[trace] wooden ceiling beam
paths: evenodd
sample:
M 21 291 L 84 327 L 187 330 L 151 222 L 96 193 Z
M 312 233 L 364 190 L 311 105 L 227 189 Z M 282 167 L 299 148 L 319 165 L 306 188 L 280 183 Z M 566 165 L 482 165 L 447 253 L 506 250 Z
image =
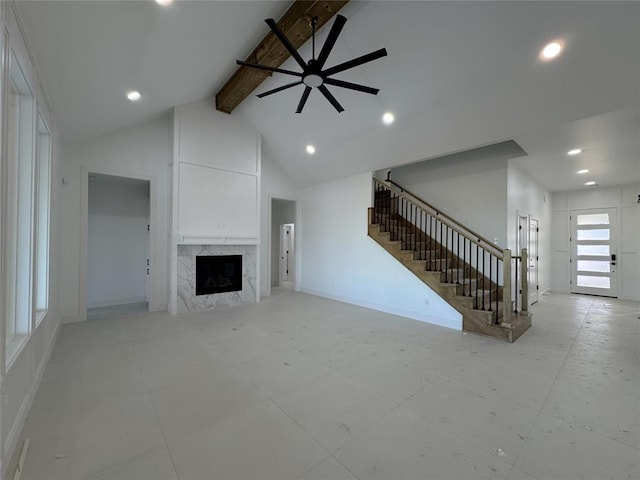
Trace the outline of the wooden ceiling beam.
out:
M 296 49 L 303 45 L 312 35 L 310 24 L 314 17 L 318 18 L 318 29 L 322 26 L 346 4 L 349 0 L 326 0 L 322 1 L 304 0 L 295 0 L 286 12 L 278 21 L 278 25 Z M 223 86 L 215 95 L 215 101 L 216 109 L 229 114 L 267 78 L 271 76 L 271 72 L 261 71 L 250 67 L 240 66 Z M 291 56 L 274 34 L 270 31 L 245 60 L 247 62 L 279 67 Z

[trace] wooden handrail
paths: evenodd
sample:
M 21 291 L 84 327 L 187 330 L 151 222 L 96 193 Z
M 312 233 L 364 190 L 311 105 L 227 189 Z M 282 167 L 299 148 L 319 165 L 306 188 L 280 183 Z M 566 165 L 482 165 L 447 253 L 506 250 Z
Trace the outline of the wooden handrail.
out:
M 502 260 L 504 256 L 503 250 L 496 246 L 491 242 L 482 236 L 464 226 L 459 222 L 440 211 L 403 187 L 390 180 L 382 181 L 376 178 L 372 178 L 375 182 L 420 206 L 424 210 L 432 215 L 437 217 L 450 228 L 466 238 L 470 241 Z

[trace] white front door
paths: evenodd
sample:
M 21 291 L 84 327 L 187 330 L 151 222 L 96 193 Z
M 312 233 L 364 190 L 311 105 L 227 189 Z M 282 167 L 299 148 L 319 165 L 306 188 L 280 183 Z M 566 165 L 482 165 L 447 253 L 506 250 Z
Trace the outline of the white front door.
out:
M 580 210 L 571 211 L 571 259 L 572 269 L 571 292 L 604 296 L 617 297 L 617 237 L 616 208 L 604 208 L 602 209 Z
M 538 267 L 539 257 L 538 246 L 539 224 L 538 220 L 530 217 L 529 240 L 528 254 L 529 258 L 528 284 L 529 292 L 529 304 L 535 304 L 538 300 Z

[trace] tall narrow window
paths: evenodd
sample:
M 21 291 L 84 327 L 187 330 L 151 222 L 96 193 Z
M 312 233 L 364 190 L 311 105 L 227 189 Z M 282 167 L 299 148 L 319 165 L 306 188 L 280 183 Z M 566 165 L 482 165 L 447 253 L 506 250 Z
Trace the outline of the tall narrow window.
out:
M 33 277 L 34 183 L 35 179 L 34 158 L 35 119 L 34 110 L 34 99 L 25 77 L 15 56 L 11 54 L 9 69 L 9 88 L 6 129 L 7 135 L 7 217 L 6 221 L 7 235 L 6 253 L 7 265 L 5 281 L 6 288 L 6 354 L 9 359 L 13 358 L 23 344 L 23 340 L 29 335 L 33 311 L 32 294 Z
M 7 216 L 5 225 L 6 231 L 6 273 L 5 284 L 7 288 L 5 300 L 6 304 L 6 338 L 7 344 L 11 343 L 16 335 L 16 282 L 18 266 L 18 211 L 17 207 L 18 201 L 18 158 L 19 104 L 19 92 L 11 80 L 9 86 L 6 122 L 5 126 L 7 134 L 6 138 L 7 164 Z
M 36 217 L 37 221 L 36 240 L 36 283 L 35 287 L 36 317 L 36 326 L 45 317 L 48 306 L 48 282 L 49 249 L 50 187 L 51 155 L 51 135 L 44 119 L 41 115 L 38 124 L 38 149 L 37 172 L 37 202 Z

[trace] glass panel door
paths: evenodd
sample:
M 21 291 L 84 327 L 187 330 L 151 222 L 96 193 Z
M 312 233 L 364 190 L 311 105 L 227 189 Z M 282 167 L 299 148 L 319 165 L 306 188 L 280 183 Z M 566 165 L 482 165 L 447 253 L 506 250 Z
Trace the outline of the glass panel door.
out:
M 571 212 L 571 219 L 572 231 L 571 236 L 572 292 L 604 296 L 617 296 L 616 241 L 617 236 L 616 225 L 616 209 L 595 209 L 593 210 L 577 210 Z

